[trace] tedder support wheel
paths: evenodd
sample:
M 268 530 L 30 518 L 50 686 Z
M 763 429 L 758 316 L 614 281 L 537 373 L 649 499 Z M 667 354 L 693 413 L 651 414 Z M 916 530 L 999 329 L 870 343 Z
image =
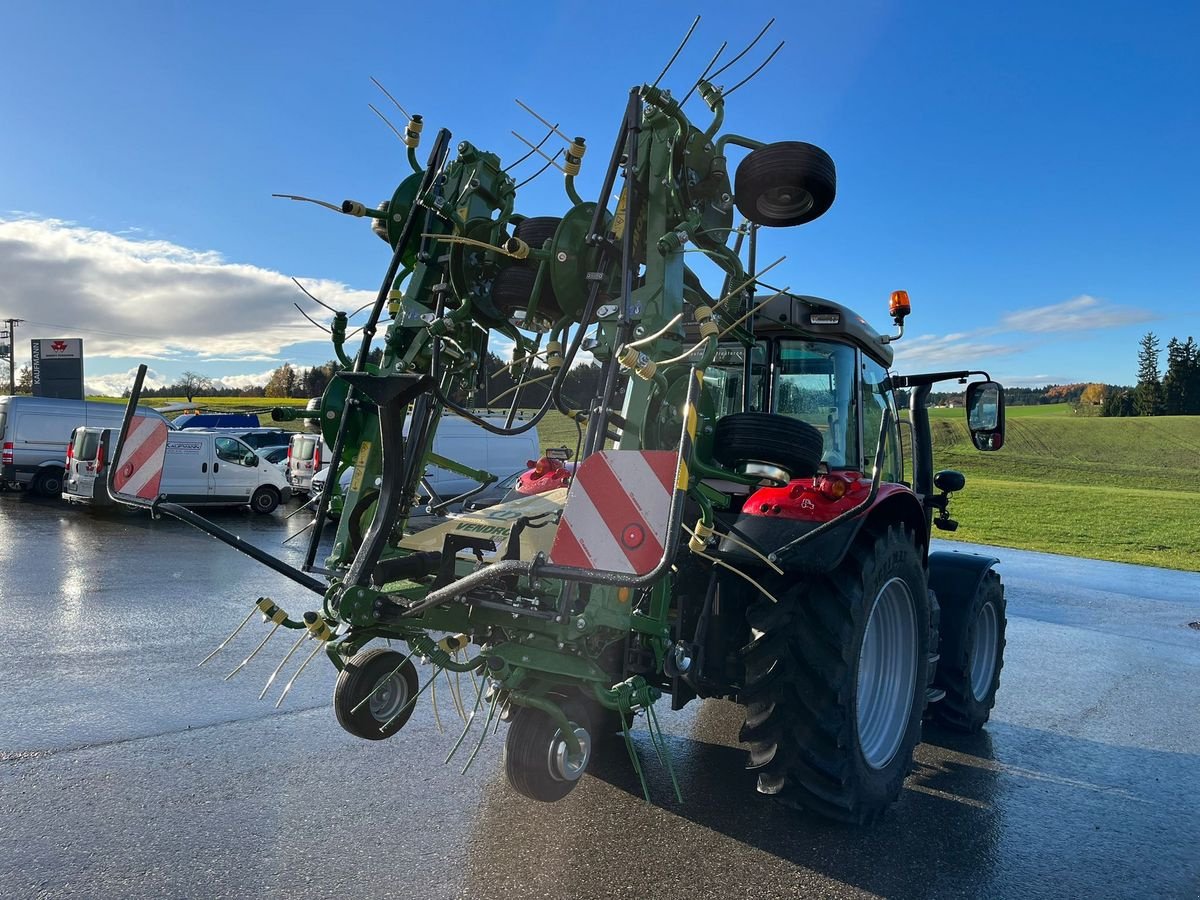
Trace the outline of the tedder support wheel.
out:
M 538 262 L 531 257 L 508 267 L 499 273 L 493 282 L 492 299 L 495 307 L 508 315 L 527 308 L 534 288 L 538 266 Z M 513 234 L 532 248 L 541 250 L 546 241 L 553 238 L 561 221 L 560 217 L 533 217 L 522 220 L 516 227 Z M 547 269 L 537 306 L 537 314 L 553 322 L 563 315 Z
M 264 486 L 257 489 L 251 497 L 250 505 L 253 511 L 260 514 L 270 514 L 275 510 L 280 501 L 280 494 L 275 488 L 268 486 Z
M 930 602 L 921 556 L 910 532 L 895 524 L 883 532 L 868 533 L 852 546 L 840 568 L 812 583 L 799 582 L 775 604 L 764 597 L 749 607 L 748 616 L 754 639 L 744 650 L 746 719 L 739 738 L 750 745 L 749 768 L 758 771 L 758 790 L 831 819 L 852 823 L 870 822 L 898 798 L 920 736 L 928 676 Z
M 945 597 L 939 593 L 941 611 L 939 660 L 934 685 L 945 690 L 945 697 L 931 707 L 933 719 L 949 729 L 969 733 L 978 732 L 987 721 L 994 706 L 1002 669 L 1006 627 L 1006 603 L 1001 579 L 994 570 L 988 570 L 972 597 Z
M 517 707 L 513 712 L 502 754 L 506 775 L 511 786 L 521 795 L 543 802 L 554 802 L 566 796 L 576 785 L 586 769 L 590 758 L 592 742 L 586 715 L 580 706 L 571 703 L 564 705 L 564 711 L 581 746 L 582 753 L 571 753 L 559 725 L 545 711 L 531 707 Z
M 780 142 L 767 145 L 748 154 L 736 169 L 735 198 L 739 211 L 753 223 L 764 226 L 782 227 L 803 224 L 814 220 L 826 212 L 833 203 L 836 191 L 836 177 L 834 162 L 825 151 L 811 144 L 800 142 Z
M 366 740 L 383 740 L 398 732 L 408 720 L 414 708 L 412 701 L 418 690 L 419 683 L 415 665 L 400 653 L 383 647 L 360 652 L 353 657 L 339 675 L 334 690 L 334 708 L 338 722 L 349 733 Z
M 805 422 L 783 415 L 755 412 L 730 414 L 718 420 L 715 430 L 713 446 L 713 455 L 717 461 L 732 468 L 753 464 L 783 469 L 792 479 L 816 475 L 823 451 L 823 439 L 819 430 Z M 786 483 L 789 478 L 775 478 Z

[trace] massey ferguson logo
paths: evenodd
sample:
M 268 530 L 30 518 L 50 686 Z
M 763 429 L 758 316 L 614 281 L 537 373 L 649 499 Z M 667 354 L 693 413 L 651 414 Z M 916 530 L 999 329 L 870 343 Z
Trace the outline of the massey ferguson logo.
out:
M 68 348 L 68 343 L 64 340 L 55 340 L 50 342 L 50 349 L 57 353 L 65 352 Z

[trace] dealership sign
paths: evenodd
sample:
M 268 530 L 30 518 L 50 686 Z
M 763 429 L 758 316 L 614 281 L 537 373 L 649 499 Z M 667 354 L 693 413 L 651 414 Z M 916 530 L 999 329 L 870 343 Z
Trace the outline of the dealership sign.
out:
M 74 338 L 61 339 L 35 339 L 31 341 L 31 360 L 33 395 L 38 396 L 80 400 L 84 399 L 82 339 Z

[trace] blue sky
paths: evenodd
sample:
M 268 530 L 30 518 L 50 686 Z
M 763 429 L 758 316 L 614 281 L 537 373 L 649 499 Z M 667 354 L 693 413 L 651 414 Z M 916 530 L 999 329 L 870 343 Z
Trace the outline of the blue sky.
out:
M 270 197 L 272 191 L 377 204 L 408 171 L 398 142 L 366 107 L 389 108 L 368 77 L 377 76 L 408 109 L 426 116 L 427 136 L 440 126 L 511 161 L 524 151 L 509 129 L 535 138 L 541 127 L 512 102 L 517 96 L 593 146 L 581 182 L 594 195 L 628 87 L 653 78 L 697 12 L 703 20 L 664 84 L 685 91 L 723 38 L 738 48 L 773 14 L 772 33 L 722 80 L 731 87 L 780 39 L 787 44 L 766 70 L 729 100 L 725 128 L 766 140 L 806 140 L 824 147 L 837 161 L 839 193 L 831 212 L 809 226 L 770 233 L 762 257 L 789 256 L 773 275 L 795 291 L 837 298 L 883 328 L 889 291 L 905 287 L 915 304 L 897 368 L 982 366 L 1010 384 L 1135 380 L 1137 337 L 1200 335 L 1200 62 L 1195 51 L 1200 5 L 1183 3 L 880 3 L 717 5 L 639 4 L 636 21 L 614 4 L 454 4 L 452 18 L 431 30 L 397 4 L 355 4 L 347 12 L 313 4 L 113 4 L 10 4 L 5 11 L 0 103 L 0 315 L 29 319 L 18 331 L 18 361 L 33 337 L 84 337 L 89 383 L 115 386 L 143 359 L 165 380 L 187 368 L 242 384 L 288 360 L 305 366 L 330 358 L 329 347 L 290 305 L 304 299 L 286 279 L 293 274 L 334 305 L 354 308 L 375 292 L 388 249 L 358 220 Z M 550 171 L 520 193 L 519 212 L 560 215 L 568 206 L 558 177 Z

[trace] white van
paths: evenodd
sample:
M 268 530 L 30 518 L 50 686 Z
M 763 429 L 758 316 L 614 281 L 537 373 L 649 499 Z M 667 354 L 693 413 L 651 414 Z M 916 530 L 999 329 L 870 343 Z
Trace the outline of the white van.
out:
M 27 396 L 0 396 L 0 480 L 11 485 L 29 486 L 33 492 L 46 496 L 58 496 L 62 490 L 66 464 L 66 450 L 74 429 L 79 425 L 120 427 L 125 411 L 125 405 Z M 137 414 L 166 421 L 158 412 L 141 406 Z
M 248 505 L 257 513 L 268 514 L 291 496 L 291 488 L 277 466 L 263 458 L 244 442 L 227 434 L 198 431 L 181 431 L 168 433 L 160 493 L 166 500 L 188 506 L 233 506 Z M 107 502 L 107 466 L 115 449 L 119 428 L 99 429 L 88 427 L 76 430 L 72 443 L 72 456 L 63 496 L 69 500 L 102 504 Z
M 288 445 L 288 480 L 294 492 L 306 495 L 310 490 L 313 476 L 329 463 L 332 457 L 331 450 L 319 434 L 294 433 Z

